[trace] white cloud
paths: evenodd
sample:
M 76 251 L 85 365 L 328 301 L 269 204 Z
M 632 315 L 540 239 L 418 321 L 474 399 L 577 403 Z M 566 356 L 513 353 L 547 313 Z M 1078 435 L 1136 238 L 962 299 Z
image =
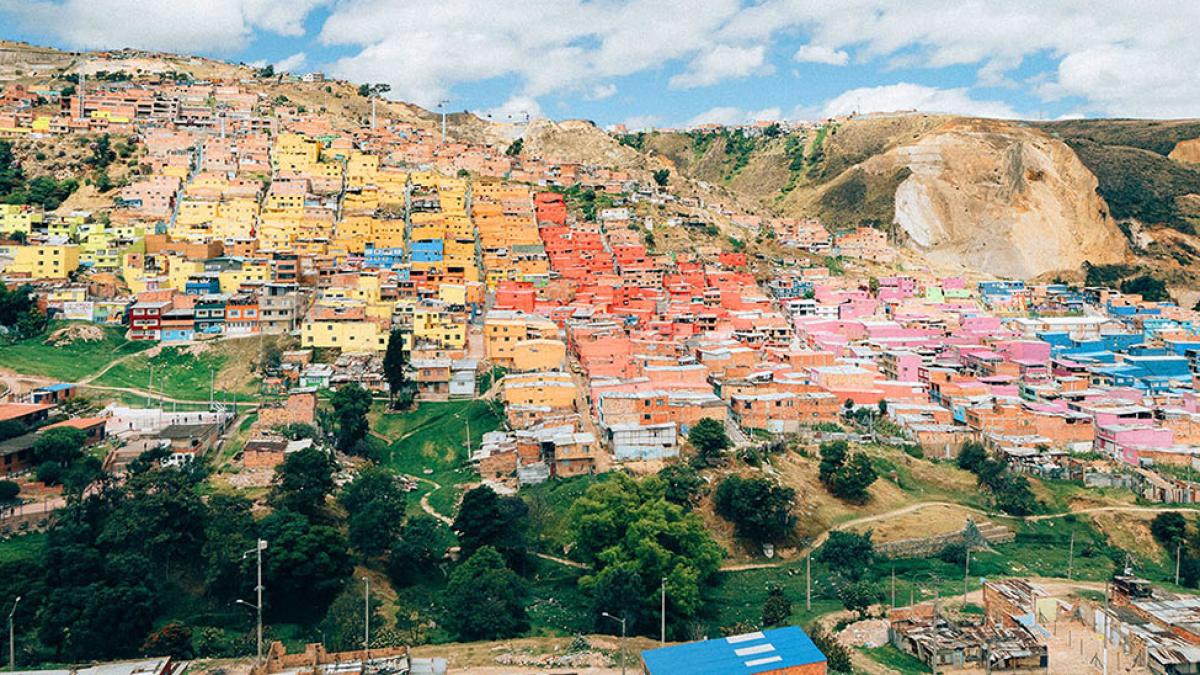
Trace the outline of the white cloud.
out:
M 846 65 L 849 61 L 849 55 L 846 51 L 833 49 L 829 47 L 817 45 L 803 45 L 797 50 L 793 56 L 794 61 L 835 65 Z
M 650 130 L 659 126 L 662 124 L 662 119 L 656 115 L 638 115 L 626 118 L 622 123 L 629 131 L 643 131 Z
M 726 45 L 718 45 L 699 54 L 689 65 L 686 71 L 670 78 L 669 87 L 676 89 L 685 89 L 712 85 L 725 80 L 745 77 L 752 74 L 770 72 L 770 65 L 765 63 L 765 46 L 741 47 Z
M 595 85 L 586 97 L 588 100 L 597 101 L 609 98 L 617 93 L 618 89 L 616 85 L 611 83 Z
M 967 88 L 942 89 L 909 83 L 899 83 L 890 85 L 851 89 L 813 109 L 801 108 L 794 112 L 798 118 L 821 118 L 854 113 L 890 112 L 914 110 L 932 113 L 951 113 L 983 117 L 1016 118 L 1020 116 L 1005 102 L 972 99 Z
M 756 111 L 750 111 L 735 107 L 725 106 L 718 106 L 698 114 L 686 122 L 683 126 L 695 126 L 705 124 L 718 124 L 727 126 L 744 125 L 759 121 L 772 121 L 781 119 L 782 111 L 777 106 Z
M 541 117 L 542 113 L 540 105 L 537 100 L 531 97 L 518 95 L 510 98 L 499 106 L 477 113 L 486 119 L 498 122 L 522 123 L 530 119 Z
M 303 21 L 310 11 L 329 0 L 207 0 L 200 2 L 188 0 L 0 0 L 0 12 L 32 31 L 47 33 L 75 48 L 112 48 L 129 47 L 179 52 L 203 52 L 232 53 L 249 45 L 255 30 L 263 30 L 287 36 L 303 36 Z
M 281 72 L 297 72 L 305 66 L 307 59 L 305 52 L 298 52 L 278 61 L 274 65 L 274 70 Z

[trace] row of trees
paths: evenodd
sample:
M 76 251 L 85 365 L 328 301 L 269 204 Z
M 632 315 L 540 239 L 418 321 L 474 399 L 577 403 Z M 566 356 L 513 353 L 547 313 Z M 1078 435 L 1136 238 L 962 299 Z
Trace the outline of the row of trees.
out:
M 958 467 L 975 474 L 981 487 L 987 490 L 996 508 L 1011 515 L 1020 516 L 1028 515 L 1041 510 L 1041 505 L 1033 494 L 1028 479 L 1024 476 L 1009 471 L 1007 460 L 1004 456 L 992 456 L 979 442 L 967 441 L 961 450 L 957 460 Z

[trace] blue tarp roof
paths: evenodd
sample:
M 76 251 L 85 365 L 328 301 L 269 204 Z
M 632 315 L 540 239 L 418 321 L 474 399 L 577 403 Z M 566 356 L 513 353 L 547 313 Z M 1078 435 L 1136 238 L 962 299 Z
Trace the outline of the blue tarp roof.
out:
M 825 657 L 800 627 L 791 626 L 724 638 L 696 642 L 644 651 L 642 657 L 649 675 L 713 675 L 754 674 L 825 661 Z

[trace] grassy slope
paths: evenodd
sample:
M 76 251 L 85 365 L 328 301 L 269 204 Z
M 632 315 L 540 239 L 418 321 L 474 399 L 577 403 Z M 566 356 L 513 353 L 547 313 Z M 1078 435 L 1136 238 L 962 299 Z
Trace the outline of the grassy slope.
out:
M 164 347 L 155 357 L 140 355 L 115 365 L 94 383 L 103 386 L 145 389 L 149 381 L 150 367 L 153 366 L 154 391 L 167 397 L 191 400 L 208 400 L 214 369 L 218 394 L 235 393 L 239 400 L 251 400 L 258 395 L 250 365 L 258 353 L 258 340 L 227 340 L 205 344 L 206 348 L 199 354 L 190 353 L 181 348 Z
M 45 335 L 0 346 L 0 368 L 6 368 L 20 373 L 47 377 L 70 382 L 77 381 L 97 372 L 110 362 L 121 357 L 149 349 L 154 344 L 126 340 L 121 329 L 105 327 L 105 339 L 96 343 L 79 341 L 58 347 L 45 344 Z M 46 334 L 68 324 L 55 322 Z

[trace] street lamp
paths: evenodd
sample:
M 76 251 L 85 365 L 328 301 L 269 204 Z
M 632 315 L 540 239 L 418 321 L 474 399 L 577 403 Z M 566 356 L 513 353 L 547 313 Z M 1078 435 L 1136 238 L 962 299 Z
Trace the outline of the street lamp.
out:
M 606 612 L 602 612 L 602 616 L 610 619 L 619 622 L 621 627 L 621 641 L 620 645 L 621 663 L 621 671 L 622 675 L 625 675 L 626 670 L 626 653 L 625 649 L 626 637 L 626 619 L 622 617 L 620 618 L 612 615 Z
M 236 600 L 237 603 L 255 610 L 257 614 L 257 638 L 256 665 L 261 665 L 262 661 L 263 641 L 263 623 L 262 619 L 263 609 L 263 593 L 264 587 L 262 579 L 262 552 L 267 548 L 268 542 L 262 539 L 258 539 L 255 548 L 245 552 L 242 556 L 243 560 L 252 554 L 256 555 L 257 581 L 255 589 L 256 593 L 256 604 L 240 599 Z
M 369 577 L 364 576 L 363 579 L 365 583 L 364 592 L 364 648 L 363 671 L 366 672 L 367 664 L 369 657 L 370 618 L 370 604 Z
M 15 670 L 15 643 L 14 618 L 17 606 L 21 600 L 21 596 L 17 596 L 14 600 L 13 605 L 8 617 L 9 637 L 9 671 Z

